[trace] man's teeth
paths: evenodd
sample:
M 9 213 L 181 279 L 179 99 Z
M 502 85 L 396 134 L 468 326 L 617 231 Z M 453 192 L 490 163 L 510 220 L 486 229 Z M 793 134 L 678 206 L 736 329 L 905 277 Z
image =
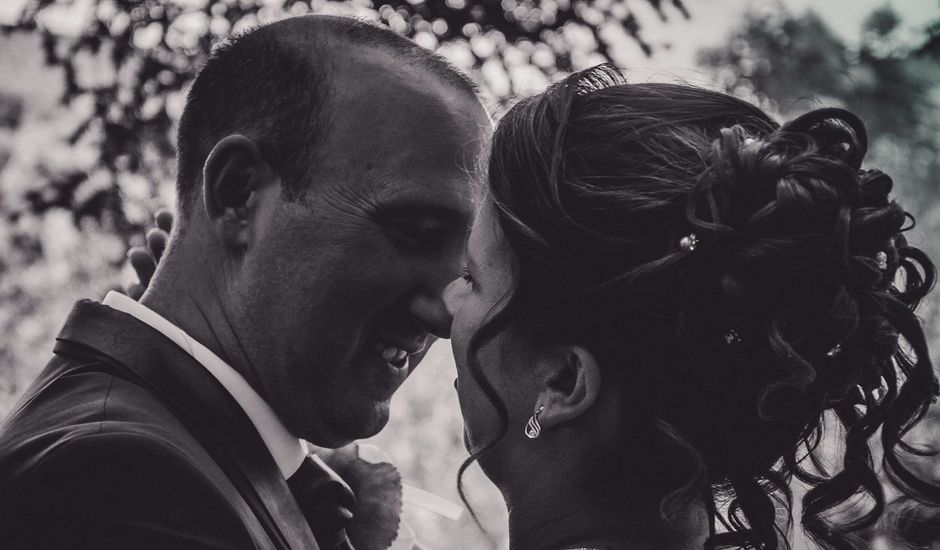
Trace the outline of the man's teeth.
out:
M 391 346 L 382 348 L 381 354 L 382 358 L 388 363 L 397 364 L 401 363 L 408 357 L 408 351 L 396 347 Z

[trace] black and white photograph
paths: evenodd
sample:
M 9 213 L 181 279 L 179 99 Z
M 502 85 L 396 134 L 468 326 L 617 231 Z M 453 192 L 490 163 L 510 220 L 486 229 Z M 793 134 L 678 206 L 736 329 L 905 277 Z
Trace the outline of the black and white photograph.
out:
M 0 0 L 0 550 L 940 550 L 940 293 L 940 0 Z

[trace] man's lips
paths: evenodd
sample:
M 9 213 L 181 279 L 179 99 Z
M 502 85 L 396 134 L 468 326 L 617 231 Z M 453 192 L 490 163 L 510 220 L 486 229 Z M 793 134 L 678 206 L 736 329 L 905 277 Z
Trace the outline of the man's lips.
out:
M 379 344 L 377 347 L 382 358 L 388 363 L 394 366 L 402 365 L 407 359 L 409 354 L 407 350 L 402 349 L 395 346 L 387 346 Z
M 408 340 L 404 339 L 392 340 L 394 339 L 380 339 L 374 342 L 372 348 L 387 364 L 395 368 L 403 368 L 407 366 L 409 357 L 423 352 L 426 346 L 428 338 L 425 336 Z

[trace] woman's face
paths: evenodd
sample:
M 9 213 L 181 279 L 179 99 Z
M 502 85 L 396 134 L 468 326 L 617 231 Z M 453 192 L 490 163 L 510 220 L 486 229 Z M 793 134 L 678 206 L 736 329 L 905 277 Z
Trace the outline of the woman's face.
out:
M 467 267 L 465 276 L 454 281 L 445 291 L 445 303 L 453 318 L 451 338 L 457 369 L 456 389 L 465 423 L 465 433 L 468 450 L 473 451 L 497 436 L 500 423 L 495 407 L 485 394 L 470 370 L 469 340 L 491 315 L 504 305 L 511 292 L 515 275 L 514 257 L 496 219 L 495 210 L 491 200 L 487 199 L 483 204 L 472 228 L 467 246 Z M 508 408 L 509 436 L 518 425 L 520 435 L 526 420 L 532 411 L 537 393 L 531 371 L 512 368 L 523 361 L 518 343 L 509 341 L 504 331 L 482 346 L 475 354 L 481 372 L 494 388 Z

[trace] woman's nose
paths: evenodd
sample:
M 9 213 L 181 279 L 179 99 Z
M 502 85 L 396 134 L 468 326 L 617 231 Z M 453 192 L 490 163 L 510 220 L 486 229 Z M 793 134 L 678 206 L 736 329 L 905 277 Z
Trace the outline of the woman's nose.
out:
M 461 278 L 457 278 L 448 285 L 445 289 L 443 295 L 444 304 L 448 314 L 451 318 L 455 315 L 467 293 L 468 283 Z

